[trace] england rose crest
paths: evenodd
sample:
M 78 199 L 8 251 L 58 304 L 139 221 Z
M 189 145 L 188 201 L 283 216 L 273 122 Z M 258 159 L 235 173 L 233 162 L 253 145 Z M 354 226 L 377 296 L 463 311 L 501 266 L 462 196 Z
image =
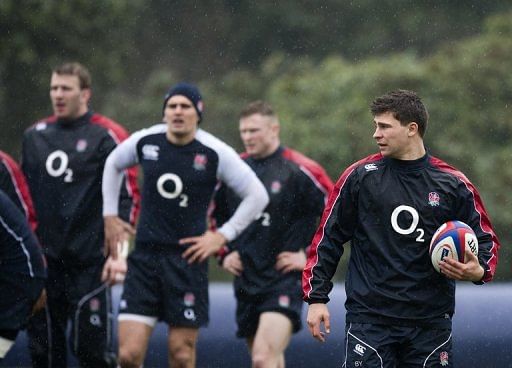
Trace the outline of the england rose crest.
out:
M 441 366 L 447 366 L 449 364 L 448 357 L 448 353 L 446 351 L 442 351 L 441 353 L 440 351 L 440 362 Z
M 432 207 L 436 207 L 439 206 L 440 201 L 440 197 L 438 193 L 434 192 L 430 192 L 428 196 L 428 204 L 432 206 Z
M 197 170 L 204 170 L 208 161 L 207 156 L 204 154 L 196 154 L 194 158 L 193 167 Z

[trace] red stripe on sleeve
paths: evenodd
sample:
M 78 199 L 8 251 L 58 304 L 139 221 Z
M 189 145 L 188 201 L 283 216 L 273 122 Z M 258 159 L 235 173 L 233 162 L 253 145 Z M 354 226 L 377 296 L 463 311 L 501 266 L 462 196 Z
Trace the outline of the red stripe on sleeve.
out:
M 302 285 L 305 298 L 309 298 L 312 290 L 312 281 L 314 269 L 318 263 L 318 248 L 324 237 L 325 226 L 332 214 L 332 211 L 337 200 L 348 178 L 356 168 L 366 163 L 373 162 L 381 159 L 382 155 L 379 153 L 367 157 L 354 163 L 345 170 L 335 184 L 330 194 L 319 225 L 309 248 L 307 263 L 303 273 Z
M 285 148 L 283 152 L 283 157 L 297 164 L 311 179 L 320 190 L 324 193 L 326 200 L 334 185 L 332 181 L 328 175 L 323 168 L 323 167 L 313 160 L 299 152 L 289 148 Z
M 489 270 L 486 271 L 482 280 L 484 282 L 490 282 L 494 276 L 498 259 L 498 251 L 500 247 L 499 241 L 491 225 L 490 219 L 479 194 L 475 187 L 463 173 L 439 159 L 435 157 L 431 157 L 431 164 L 436 167 L 445 172 L 447 172 L 453 175 L 463 182 L 467 188 L 473 195 L 473 203 L 476 211 L 480 216 L 480 226 L 483 231 L 491 235 L 492 241 L 492 246 L 490 250 L 491 256 L 487 263 Z
M 37 228 L 37 221 L 35 212 L 32 200 L 28 186 L 25 177 L 22 172 L 19 166 L 12 157 L 5 153 L 0 150 L 0 158 L 9 172 L 11 179 L 13 185 L 16 191 L 18 198 L 24 209 L 26 217 L 33 231 Z
M 137 167 L 132 167 L 125 170 L 126 184 L 127 193 L 132 197 L 132 205 L 130 213 L 130 223 L 134 224 L 138 216 L 140 208 L 140 195 L 137 180 Z M 91 117 L 91 122 L 99 125 L 105 128 L 116 143 L 117 145 L 129 137 L 129 133 L 121 125 L 102 115 L 96 113 Z

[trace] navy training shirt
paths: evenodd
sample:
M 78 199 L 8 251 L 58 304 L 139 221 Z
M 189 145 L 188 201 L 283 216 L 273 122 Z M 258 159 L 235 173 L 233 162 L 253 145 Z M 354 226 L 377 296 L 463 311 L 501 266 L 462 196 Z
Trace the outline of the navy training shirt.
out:
M 46 270 L 43 255 L 37 240 L 31 229 L 25 216 L 16 206 L 2 190 L 0 190 L 0 273 L 5 274 L 20 274 L 27 275 L 33 278 L 46 278 Z
M 312 243 L 307 265 L 303 274 L 304 300 L 309 303 L 326 303 L 332 287 L 332 278 L 344 249 L 343 244 L 351 240 L 351 251 L 345 284 L 347 296 L 346 305 L 348 322 L 414 325 L 450 325 L 455 303 L 455 282 L 436 272 L 431 264 L 428 250 L 431 237 L 439 226 L 448 220 L 461 220 L 473 228 L 479 241 L 479 261 L 485 272 L 481 283 L 491 281 L 495 271 L 499 243 L 477 190 L 463 174 L 439 159 L 428 154 L 417 160 L 407 161 L 385 158 L 379 153 L 359 161 L 346 169 L 335 185 Z
M 242 161 L 231 147 L 212 135 L 200 129 L 196 133 L 195 139 L 185 145 L 175 145 L 166 138 L 167 124 L 158 124 L 137 132 L 115 150 L 109 158 L 116 170 L 132 166 L 138 163 L 142 168 L 143 180 L 141 211 L 136 237 L 137 244 L 176 245 L 181 238 L 202 235 L 207 229 L 207 214 L 215 188 L 220 180 L 239 193 L 244 192 L 254 183 L 259 184 L 264 195 L 264 188 L 249 167 Z M 106 172 L 104 182 L 105 214 L 115 213 L 115 191 L 111 186 L 115 185 L 115 173 Z M 250 223 L 253 218 L 235 222 L 236 231 L 230 231 L 231 239 L 239 232 L 240 224 L 244 222 Z

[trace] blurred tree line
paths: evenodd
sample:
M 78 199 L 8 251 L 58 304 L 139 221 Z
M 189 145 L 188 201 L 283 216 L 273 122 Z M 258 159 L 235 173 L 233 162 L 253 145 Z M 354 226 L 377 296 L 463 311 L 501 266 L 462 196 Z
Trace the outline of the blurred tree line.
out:
M 203 126 L 239 149 L 237 114 L 243 105 L 253 99 L 266 99 L 274 105 L 280 116 L 284 143 L 303 151 L 324 165 L 334 180 L 349 163 L 377 150 L 372 138 L 373 128 L 368 106 L 372 99 L 392 89 L 403 88 L 418 91 L 428 107 L 431 118 L 426 140 L 429 150 L 465 172 L 479 189 L 502 243 L 498 271 L 498 280 L 512 279 L 510 242 L 512 237 L 508 230 L 512 225 L 511 197 L 508 190 L 512 180 L 512 124 L 508 121 L 512 100 L 512 2 L 454 1 L 364 0 L 356 1 L 329 0 L 320 2 L 291 0 L 254 2 L 243 0 L 152 1 L 135 0 L 69 1 L 47 0 L 1 0 L 0 6 L 0 116 L 2 127 L 0 148 L 18 158 L 22 133 L 34 120 L 52 114 L 47 93 L 51 68 L 62 61 L 79 60 L 93 72 L 93 108 L 120 121 L 132 131 L 159 121 L 163 94 L 171 84 L 181 80 L 195 81 L 202 89 L 206 110 Z

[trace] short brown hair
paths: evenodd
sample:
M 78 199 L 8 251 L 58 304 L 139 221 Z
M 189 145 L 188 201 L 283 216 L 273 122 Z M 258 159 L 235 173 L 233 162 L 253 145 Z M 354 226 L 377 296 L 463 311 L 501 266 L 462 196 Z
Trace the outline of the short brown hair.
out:
M 240 119 L 245 118 L 254 114 L 259 114 L 264 116 L 277 117 L 271 105 L 266 102 L 261 100 L 257 100 L 250 103 L 244 107 L 240 113 L 239 117 Z
M 77 62 L 68 62 L 60 65 L 54 68 L 52 72 L 59 75 L 74 75 L 78 77 L 81 89 L 91 89 L 92 81 L 90 73 L 86 67 L 81 64 Z
M 391 112 L 395 118 L 404 126 L 412 122 L 416 122 L 418 125 L 418 130 L 421 137 L 423 137 L 426 131 L 429 117 L 428 112 L 421 99 L 414 91 L 405 90 L 399 89 L 388 93 L 375 99 L 370 106 L 371 111 L 374 116 L 387 112 Z

